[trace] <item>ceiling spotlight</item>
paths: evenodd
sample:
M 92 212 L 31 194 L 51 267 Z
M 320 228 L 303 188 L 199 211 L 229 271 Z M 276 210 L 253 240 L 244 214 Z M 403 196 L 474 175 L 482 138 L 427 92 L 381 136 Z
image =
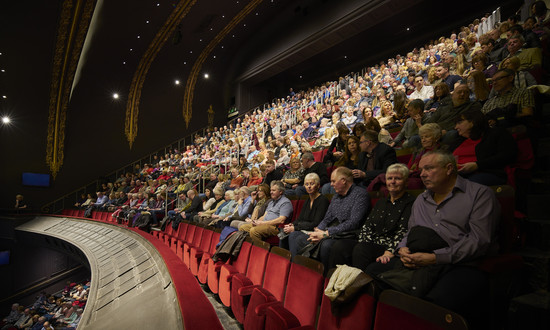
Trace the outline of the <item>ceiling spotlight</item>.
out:
M 213 57 L 214 58 L 216 58 L 215 54 Z
M 7 99 L 7 96 L 5 95 L 2 96 L 3 99 Z
M 125 63 L 127 62 L 123 61 L 123 65 L 127 64 Z
M 119 99 L 119 94 L 117 93 L 115 93 L 111 96 L 115 99 Z
M 138 35 L 137 38 L 140 39 L 140 35 Z
M 157 7 L 161 5 L 159 4 L 158 2 L 156 5 Z
M 8 124 L 12 121 L 11 120 L 9 117 L 5 116 L 3 117 L 2 118 L 2 123 L 4 124 Z
M 0 71 L 4 73 L 6 71 L 3 69 Z
M 146 24 L 149 24 L 149 20 L 146 20 Z
M 188 63 L 185 61 L 182 63 L 185 65 Z
M 205 79 L 208 79 L 209 78 L 209 74 L 205 73 L 204 76 Z
M 409 28 L 405 29 L 408 31 L 411 29 Z
M 131 49 L 130 47 L 130 51 L 133 51 L 132 47 Z
M 175 84 L 178 85 L 180 84 L 180 81 L 179 80 L 175 80 Z

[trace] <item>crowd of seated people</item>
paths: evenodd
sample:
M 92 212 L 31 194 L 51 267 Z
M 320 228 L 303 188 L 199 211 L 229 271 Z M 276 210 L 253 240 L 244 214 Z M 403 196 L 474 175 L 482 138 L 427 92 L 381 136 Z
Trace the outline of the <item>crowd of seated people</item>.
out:
M 79 323 L 87 301 L 89 285 L 89 282 L 82 284 L 67 282 L 66 287 L 61 291 L 52 295 L 48 295 L 44 292 L 41 292 L 34 303 L 27 307 L 14 303 L 10 312 L 1 322 L 1 330 L 14 330 L 22 329 L 33 330 L 76 329 Z
M 460 29 L 458 33 L 369 68 L 364 74 L 347 76 L 306 91 L 293 92 L 262 109 L 258 108 L 223 127 L 213 129 L 182 150 L 174 150 L 104 186 L 94 202 L 93 196 L 84 196 L 75 206 L 113 211 L 113 215 L 129 221 L 142 211 L 154 214 L 153 225 L 167 215 L 175 229 L 183 219 L 248 232 L 253 238 L 264 240 L 279 236 L 281 245 L 292 252 L 317 258 L 328 268 L 344 263 L 366 270 L 400 261 L 405 268 L 420 269 L 433 264 L 447 267 L 434 278 L 449 281 L 427 287 L 418 295 L 446 306 L 457 307 L 447 298 L 452 282 L 463 275 L 475 289 L 484 284 L 479 273 L 453 266 L 489 253 L 494 242 L 494 228 L 499 211 L 488 185 L 507 184 L 506 167 L 517 161 L 517 146 L 508 128 L 523 124 L 530 130 L 535 107 L 532 85 L 547 83 L 542 49 L 549 34 L 547 15 L 538 1 L 533 15 L 522 26 L 514 17 L 482 35 L 477 34 L 478 26 L 486 17 Z M 430 216 L 446 208 L 447 203 L 466 209 L 476 208 L 480 218 L 461 216 L 459 228 L 431 228 L 425 233 L 410 227 L 409 216 L 420 226 L 428 227 L 424 210 L 430 210 Z M 309 196 L 296 222 L 289 224 L 293 211 L 289 196 Z M 385 186 L 389 196 L 380 200 L 371 212 L 368 192 Z M 413 198 L 405 191 L 413 181 L 415 187 L 428 189 L 417 200 L 418 206 L 412 204 Z M 411 244 L 410 235 L 414 236 L 414 242 L 441 242 L 439 246 L 419 247 Z M 408 148 L 409 157 L 400 165 L 396 152 Z M 443 223 L 454 217 L 451 212 L 436 220 Z M 328 202 L 324 194 L 332 194 L 332 200 Z M 370 272 L 376 276 L 382 271 L 375 269 Z M 165 201 L 170 212 L 164 214 Z

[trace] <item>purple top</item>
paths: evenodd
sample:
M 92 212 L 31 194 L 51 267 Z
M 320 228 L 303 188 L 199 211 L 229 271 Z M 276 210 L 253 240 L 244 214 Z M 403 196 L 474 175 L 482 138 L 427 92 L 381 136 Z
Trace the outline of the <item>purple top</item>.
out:
M 415 226 L 421 226 L 431 228 L 444 240 L 448 243 L 449 247 L 435 250 L 437 264 L 452 264 L 473 259 L 485 255 L 488 251 L 491 244 L 495 243 L 495 232 L 500 214 L 500 207 L 492 190 L 486 186 L 474 183 L 458 176 L 452 192 L 438 205 L 433 199 L 433 193 L 427 190 L 418 197 L 412 207 L 412 212 L 408 225 L 409 230 Z M 406 247 L 408 232 L 396 248 Z

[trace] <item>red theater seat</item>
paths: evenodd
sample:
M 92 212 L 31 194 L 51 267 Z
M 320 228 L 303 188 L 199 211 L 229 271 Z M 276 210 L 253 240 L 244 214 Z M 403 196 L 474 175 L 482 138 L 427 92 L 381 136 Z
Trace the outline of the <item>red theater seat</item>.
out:
M 221 266 L 219 280 L 219 288 L 218 292 L 220 299 L 225 306 L 230 307 L 231 301 L 231 284 L 233 275 L 238 274 L 244 274 L 247 272 L 249 261 L 253 247 L 254 249 L 252 238 L 247 238 L 243 244 L 239 253 L 235 261 L 229 264 L 225 264 Z M 256 257 L 260 256 L 262 252 L 256 249 L 259 247 L 253 250 L 256 252 Z
M 200 225 L 196 225 L 195 234 L 194 232 L 193 240 L 191 241 L 184 242 L 182 256 L 183 256 L 182 260 L 183 260 L 185 265 L 189 268 L 190 262 L 190 251 L 191 247 L 200 247 L 201 239 L 202 241 L 202 236 L 204 229 L 204 227 Z M 193 226 L 195 225 L 190 225 Z
M 457 330 L 468 329 L 466 322 L 461 316 L 444 308 L 421 299 L 392 290 L 386 290 L 380 295 L 375 316 L 374 330 L 381 330 L 407 329 L 416 330 L 439 330 L 446 329 Z
M 246 274 L 238 273 L 233 275 L 231 282 L 231 292 L 230 296 L 231 306 L 234 315 L 238 322 L 243 323 L 244 319 L 245 309 L 248 303 L 249 295 L 240 295 L 239 291 L 242 287 L 253 286 L 253 285 L 262 286 L 267 260 L 269 253 L 270 245 L 266 242 L 255 240 L 250 253 L 249 262 Z M 220 291 L 220 297 L 222 295 Z
M 219 241 L 221 229 L 217 228 L 212 237 L 210 245 L 207 252 L 203 251 L 203 255 L 198 266 L 198 271 L 197 278 L 201 284 L 207 284 L 207 280 L 208 272 L 209 262 L 212 261 L 211 256 L 216 252 L 216 246 Z
M 285 296 L 284 303 L 279 302 L 271 305 L 267 308 L 266 316 L 265 329 L 289 329 L 301 326 L 315 326 L 317 316 L 318 308 L 320 304 L 324 280 L 323 273 L 324 268 L 321 262 L 298 255 L 293 258 L 289 276 Z
M 244 323 L 245 329 L 263 329 L 265 321 L 265 314 L 257 312 L 256 307 L 270 302 L 283 301 L 286 284 L 290 267 L 290 260 L 291 256 L 290 251 L 277 247 L 272 247 L 268 257 L 265 272 L 263 286 L 256 285 L 244 286 L 238 290 L 238 294 L 242 297 L 241 301 L 245 303 L 248 301 L 248 305 L 244 306 L 236 305 L 232 305 L 232 309 L 237 320 L 241 319 L 244 314 Z
M 346 304 L 346 307 L 341 309 L 339 315 L 334 315 L 331 309 L 331 303 L 329 298 L 323 294 L 317 330 L 360 329 L 368 330 L 372 328 L 373 324 L 376 301 L 374 297 L 365 292 L 363 292 L 355 299 Z M 329 279 L 326 279 L 325 284 L 325 288 L 328 283 Z
M 214 233 L 213 228 L 204 228 L 202 235 L 201 241 L 199 246 L 192 246 L 189 251 L 189 268 L 191 272 L 196 277 L 198 273 L 198 266 L 203 255 L 203 251 L 208 251 Z

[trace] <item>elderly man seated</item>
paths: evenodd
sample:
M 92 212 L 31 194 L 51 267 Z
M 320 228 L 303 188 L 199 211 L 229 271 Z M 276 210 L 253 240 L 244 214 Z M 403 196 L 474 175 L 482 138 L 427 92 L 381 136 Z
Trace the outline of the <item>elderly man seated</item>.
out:
M 277 226 L 285 222 L 291 217 L 293 210 L 292 204 L 288 198 L 284 196 L 285 188 L 281 181 L 273 181 L 270 188 L 271 200 L 269 201 L 264 215 L 257 220 L 253 220 L 249 223 L 243 225 L 239 227 L 239 230 L 249 232 L 251 237 L 260 240 L 277 235 L 279 232 Z
M 300 251 L 306 247 L 309 243 L 316 244 L 314 249 L 318 252 L 311 256 L 318 255 L 318 259 L 325 265 L 326 270 L 328 270 L 328 264 L 331 248 L 335 242 L 335 238 L 339 238 L 343 235 L 353 235 L 355 231 L 361 226 L 366 217 L 370 208 L 370 201 L 368 193 L 364 187 L 357 186 L 354 182 L 352 171 L 345 167 L 339 167 L 331 173 L 331 184 L 336 193 L 333 197 L 326 213 L 323 219 L 313 232 L 307 233 L 295 234 L 289 238 L 289 246 L 296 246 L 296 251 Z
M 472 260 L 496 252 L 495 232 L 501 209 L 492 190 L 486 186 L 472 182 L 457 175 L 457 165 L 453 155 L 444 151 L 438 150 L 426 153 L 420 161 L 421 178 L 427 189 L 418 197 L 413 205 L 408 225 L 408 231 L 397 247 L 396 257 L 391 257 L 388 263 L 372 263 L 366 268 L 366 272 L 377 277 L 394 288 L 420 297 L 457 312 L 474 322 L 481 320 L 485 309 L 483 305 L 488 291 L 487 275 L 471 264 Z M 416 272 L 409 279 L 396 287 L 396 282 L 388 281 L 388 271 L 396 269 L 401 273 Z

